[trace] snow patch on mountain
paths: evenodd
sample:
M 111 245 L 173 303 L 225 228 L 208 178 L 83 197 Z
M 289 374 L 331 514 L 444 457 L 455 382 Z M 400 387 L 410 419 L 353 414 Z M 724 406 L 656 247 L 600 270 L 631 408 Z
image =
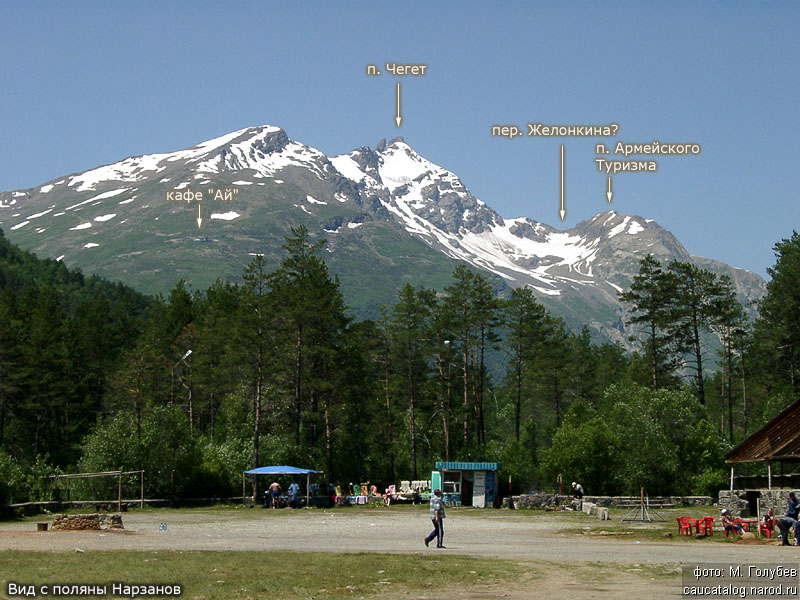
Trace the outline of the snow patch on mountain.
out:
M 96 201 L 114 197 L 132 189 L 133 188 L 121 188 L 119 189 L 113 190 L 99 194 L 81 202 L 75 204 L 66 208 L 65 210 L 71 210 L 83 205 Z
M 70 178 L 68 186 L 75 187 L 76 191 L 84 191 L 95 190 L 98 184 L 107 181 L 135 182 L 144 180 L 156 173 L 166 170 L 165 162 L 173 162 L 182 160 L 189 161 L 203 156 L 239 137 L 249 129 L 245 128 L 201 143 L 191 148 L 175 152 L 140 156 L 127 158 L 119 162 L 94 169 Z
M 88 223 L 83 223 L 71 228 L 70 227 L 70 231 L 81 230 L 87 229 L 92 227 L 92 223 L 86 222 Z
M 229 143 L 221 152 L 198 163 L 197 172 L 217 173 L 250 169 L 263 176 L 270 176 L 284 168 L 292 166 L 306 168 L 315 173 L 319 178 L 323 178 L 327 157 L 319 150 L 288 139 L 281 128 L 269 126 L 263 126 L 241 131 L 241 140 Z
M 343 176 L 352 181 L 357 183 L 361 181 L 366 177 L 365 173 L 361 171 L 357 163 L 348 155 L 341 155 L 330 158 L 330 160 L 333 165 Z
M 235 219 L 241 216 L 240 214 L 234 211 L 230 211 L 225 213 L 212 213 L 210 216 L 211 219 L 230 221 Z

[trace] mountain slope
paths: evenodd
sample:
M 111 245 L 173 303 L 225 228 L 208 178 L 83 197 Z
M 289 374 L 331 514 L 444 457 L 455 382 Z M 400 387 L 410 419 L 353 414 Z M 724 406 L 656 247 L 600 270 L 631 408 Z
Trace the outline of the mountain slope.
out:
M 237 281 L 245 264 L 253 254 L 264 254 L 273 265 L 280 257 L 282 240 L 291 227 L 304 223 L 313 234 L 328 239 L 326 259 L 341 279 L 346 300 L 360 314 L 374 317 L 378 305 L 391 303 L 402 283 L 442 288 L 459 260 L 492 275 L 496 289 L 529 285 L 552 312 L 565 318 L 573 328 L 588 323 L 600 338 L 626 341 L 617 294 L 638 270 L 638 260 L 649 252 L 662 260 L 694 260 L 718 273 L 729 272 L 748 302 L 763 293 L 764 282 L 757 276 L 711 260 L 691 257 L 673 236 L 650 219 L 604 212 L 564 232 L 526 217 L 505 219 L 472 194 L 456 175 L 418 155 L 401 137 L 330 158 L 318 150 L 290 139 L 281 128 L 262 126 L 243 129 L 180 151 L 128 158 L 113 164 L 59 178 L 32 189 L 0 193 L 0 224 L 8 238 L 22 247 L 151 292 L 166 292 L 179 276 L 200 290 L 218 278 Z M 168 192 L 203 192 L 202 203 L 170 201 Z

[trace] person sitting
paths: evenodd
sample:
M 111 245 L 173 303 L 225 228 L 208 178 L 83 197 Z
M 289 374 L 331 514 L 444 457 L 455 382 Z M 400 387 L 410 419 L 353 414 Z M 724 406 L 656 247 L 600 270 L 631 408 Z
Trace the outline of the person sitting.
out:
M 786 516 L 777 521 L 777 526 L 781 533 L 782 542 L 781 543 L 782 546 L 787 546 L 791 545 L 789 542 L 789 536 L 793 526 L 795 529 L 796 544 L 800 546 L 800 527 L 798 527 L 798 521 L 792 517 Z
M 723 527 L 726 532 L 732 532 L 739 535 L 743 534 L 743 528 L 741 524 L 736 522 L 731 516 L 728 509 L 723 509 L 721 513 L 721 522 Z
M 582 500 L 584 493 L 583 487 L 578 483 L 574 482 L 572 482 L 572 487 L 574 494 L 574 498 L 581 500 Z

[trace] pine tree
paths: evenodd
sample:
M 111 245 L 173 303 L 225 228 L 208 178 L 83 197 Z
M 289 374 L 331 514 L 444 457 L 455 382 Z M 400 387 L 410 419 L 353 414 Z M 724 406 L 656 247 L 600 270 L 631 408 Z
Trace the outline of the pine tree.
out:
M 619 294 L 620 301 L 632 306 L 632 315 L 627 324 L 643 327 L 644 335 L 640 342 L 650 365 L 651 387 L 655 390 L 663 386 L 666 378 L 676 366 L 676 362 L 672 354 L 671 339 L 667 332 L 670 312 L 675 292 L 672 274 L 663 271 L 660 264 L 652 255 L 648 255 L 639 261 L 639 271 L 632 281 L 629 291 Z
M 733 282 L 728 275 L 721 275 L 718 281 L 719 291 L 716 301 L 714 320 L 712 326 L 719 336 L 722 343 L 722 363 L 728 411 L 728 423 L 729 429 L 728 436 L 729 442 L 733 442 L 734 433 L 733 400 L 734 345 L 737 336 L 741 336 L 746 326 L 746 314 L 741 304 L 736 297 L 736 290 Z
M 714 274 L 691 263 L 673 261 L 668 267 L 674 278 L 674 294 L 668 316 L 668 330 L 679 352 L 688 354 L 690 367 L 695 372 L 696 389 L 697 397 L 701 404 L 705 404 L 705 397 L 703 363 L 704 349 L 703 334 L 709 332 L 716 321 L 719 302 L 722 291 Z
M 418 480 L 417 455 L 416 414 L 424 378 L 425 364 L 425 356 L 424 347 L 429 339 L 429 310 L 411 285 L 407 283 L 398 293 L 398 302 L 393 306 L 392 323 L 393 335 L 398 364 L 402 364 L 403 375 L 405 380 L 405 395 L 408 403 L 409 447 L 412 478 Z
M 260 457 L 260 439 L 262 424 L 262 412 L 264 408 L 264 399 L 267 394 L 267 383 L 275 368 L 273 352 L 275 345 L 273 336 L 274 326 L 274 313 L 270 295 L 269 279 L 264 258 L 258 255 L 247 265 L 243 274 L 244 283 L 239 314 L 239 327 L 237 332 L 237 356 L 252 394 L 253 434 L 253 468 L 259 467 Z
M 515 417 L 514 422 L 515 440 L 520 442 L 523 396 L 523 385 L 530 363 L 534 360 L 537 349 L 541 344 L 544 333 L 543 330 L 546 314 L 544 307 L 537 302 L 530 287 L 512 289 L 511 298 L 505 303 L 505 323 L 508 334 L 508 341 L 511 351 L 511 363 L 513 370 L 515 397 Z
M 16 295 L 12 290 L 0 288 L 0 343 L 0 450 L 6 446 L 6 438 L 5 434 L 7 420 L 13 418 L 20 400 L 23 382 L 22 348 L 23 326 Z
M 471 299 L 471 291 L 475 275 L 464 265 L 458 265 L 452 275 L 453 282 L 445 290 L 446 294 L 443 308 L 449 321 L 454 324 L 453 329 L 454 338 L 452 342 L 457 346 L 460 353 L 462 388 L 462 404 L 461 408 L 462 430 L 462 446 L 466 452 L 471 442 L 470 430 L 470 405 L 469 382 L 474 363 L 471 361 L 476 343 L 474 322 L 475 318 L 473 305 Z
M 770 346 L 779 364 L 778 370 L 779 378 L 789 384 L 792 394 L 796 399 L 800 393 L 800 380 L 798 376 L 797 354 L 800 349 L 800 234 L 794 230 L 790 238 L 783 239 L 774 246 L 776 261 L 775 265 L 767 270 L 771 278 L 767 285 L 767 294 L 759 303 L 759 317 L 757 325 L 760 339 Z

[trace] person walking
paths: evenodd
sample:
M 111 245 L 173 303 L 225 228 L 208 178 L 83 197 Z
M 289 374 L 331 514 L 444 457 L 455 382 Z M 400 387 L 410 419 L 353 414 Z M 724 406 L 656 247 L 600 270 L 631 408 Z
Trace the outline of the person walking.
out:
M 440 489 L 435 489 L 430 499 L 430 517 L 433 523 L 434 530 L 423 540 L 426 546 L 435 538 L 437 539 L 437 548 L 446 548 L 443 544 L 444 531 L 443 530 L 443 520 L 445 517 L 445 511 L 444 504 L 442 500 L 442 493 Z

